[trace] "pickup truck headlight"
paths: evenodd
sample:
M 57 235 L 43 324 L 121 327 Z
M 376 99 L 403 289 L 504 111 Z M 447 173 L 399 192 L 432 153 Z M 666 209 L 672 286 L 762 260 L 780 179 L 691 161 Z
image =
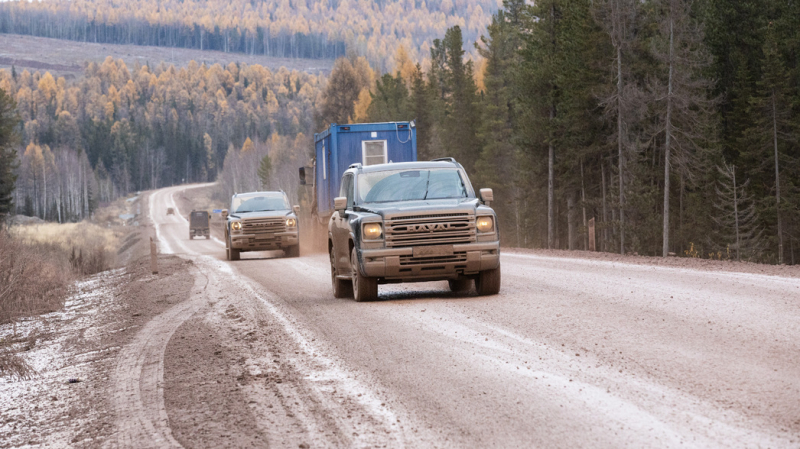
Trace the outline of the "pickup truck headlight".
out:
M 288 218 L 285 223 L 287 227 L 295 227 L 297 223 L 296 219 L 294 218 Z
M 476 226 L 478 231 L 486 233 L 494 230 L 494 224 L 493 217 L 489 216 L 482 216 L 477 218 Z
M 241 222 L 237 221 L 235 221 L 231 223 L 231 229 L 235 231 L 237 231 L 241 230 L 242 227 Z
M 376 240 L 381 238 L 382 234 L 382 227 L 380 223 L 368 223 L 363 226 L 363 235 L 366 240 Z

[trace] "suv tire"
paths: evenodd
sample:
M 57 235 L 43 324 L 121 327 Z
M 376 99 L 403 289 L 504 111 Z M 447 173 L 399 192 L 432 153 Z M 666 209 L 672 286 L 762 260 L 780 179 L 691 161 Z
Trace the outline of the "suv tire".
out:
M 357 249 L 353 248 L 351 254 L 352 282 L 353 296 L 357 302 L 373 301 L 378 298 L 378 287 L 377 278 L 365 277 L 360 274 L 356 250 Z
M 295 245 L 284 249 L 285 257 L 290 258 L 295 258 L 300 256 L 300 252 L 299 245 Z
M 240 251 L 241 250 L 232 248 L 231 242 L 229 237 L 228 242 L 228 244 L 226 249 L 228 261 L 236 261 L 240 260 Z
M 499 265 L 496 269 L 481 271 L 475 281 L 476 288 L 478 295 L 483 296 L 499 294 L 501 279 L 501 275 L 500 268 Z
M 331 278 L 333 293 L 335 298 L 353 298 L 353 292 L 351 283 L 345 280 L 337 279 L 338 272 L 335 267 L 334 251 L 331 247 L 329 253 L 331 268 Z
M 448 280 L 449 287 L 452 292 L 459 293 L 463 293 L 467 292 L 472 289 L 473 283 L 473 279 L 458 279 L 456 280 Z

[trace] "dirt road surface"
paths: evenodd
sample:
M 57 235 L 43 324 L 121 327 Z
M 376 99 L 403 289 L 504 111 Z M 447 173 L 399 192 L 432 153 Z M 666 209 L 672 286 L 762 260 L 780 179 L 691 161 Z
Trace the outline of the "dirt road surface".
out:
M 245 253 L 240 262 L 224 262 L 224 246 L 218 239 L 189 241 L 184 217 L 164 215 L 184 187 L 162 189 L 151 196 L 151 211 L 163 252 L 174 253 L 195 263 L 197 300 L 154 327 L 168 331 L 178 326 L 166 349 L 164 406 L 152 404 L 141 409 L 156 425 L 150 434 L 159 442 L 158 423 L 170 425 L 175 441 L 186 446 L 214 446 L 214 439 L 235 438 L 239 443 L 285 447 L 311 446 L 578 447 L 799 447 L 800 439 L 800 279 L 796 277 L 699 268 L 666 267 L 625 261 L 555 257 L 509 250 L 502 255 L 503 287 L 500 296 L 453 295 L 444 282 L 381 286 L 379 301 L 365 304 L 335 299 L 331 293 L 327 257 L 322 253 L 284 260 L 279 253 Z M 196 369 L 204 373 L 186 381 Z
M 226 262 L 224 246 L 218 238 L 189 240 L 184 199 L 196 186 L 164 188 L 149 195 L 149 211 L 160 246 L 161 274 L 128 274 L 134 281 L 115 290 L 130 318 L 118 322 L 115 340 L 96 345 L 111 348 L 104 364 L 109 379 L 86 388 L 97 405 L 71 409 L 91 425 L 86 431 L 68 429 L 33 440 L 57 443 L 65 438 L 94 447 L 538 447 L 547 448 L 800 447 L 800 270 L 790 268 L 701 261 L 504 250 L 501 260 L 504 279 L 499 296 L 453 295 L 444 282 L 380 286 L 380 300 L 366 304 L 332 297 L 327 255 L 307 253 L 296 259 L 282 259 L 282 253 L 244 253 L 240 262 Z M 25 445 L 29 438 L 19 436 L 12 445 Z M 177 215 L 165 215 L 168 207 L 178 208 Z

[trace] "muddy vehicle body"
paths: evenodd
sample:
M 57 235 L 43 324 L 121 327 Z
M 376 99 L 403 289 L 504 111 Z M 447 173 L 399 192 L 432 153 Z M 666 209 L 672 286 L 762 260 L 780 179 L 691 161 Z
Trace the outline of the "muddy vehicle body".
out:
M 230 208 L 222 211 L 223 215 L 226 219 L 225 234 L 226 251 L 228 260 L 240 260 L 240 252 L 255 251 L 284 250 L 286 257 L 299 257 L 299 236 L 297 215 L 300 206 L 291 207 L 288 198 L 283 191 L 274 192 L 253 192 L 233 195 Z
M 335 210 L 328 224 L 328 247 L 334 297 L 354 297 L 358 302 L 377 299 L 378 284 L 448 280 L 451 290 L 458 292 L 471 290 L 473 282 L 479 295 L 497 294 L 500 287 L 500 248 L 496 214 L 490 206 L 493 197 L 491 189 L 483 189 L 476 195 L 462 166 L 450 157 L 432 161 L 382 164 L 364 167 L 360 164 L 353 164 L 342 176 L 340 195 L 335 200 Z
M 190 240 L 196 237 L 205 237 L 206 239 L 210 239 L 210 226 L 209 228 L 210 214 L 206 211 L 193 211 L 190 213 L 189 220 L 189 236 Z

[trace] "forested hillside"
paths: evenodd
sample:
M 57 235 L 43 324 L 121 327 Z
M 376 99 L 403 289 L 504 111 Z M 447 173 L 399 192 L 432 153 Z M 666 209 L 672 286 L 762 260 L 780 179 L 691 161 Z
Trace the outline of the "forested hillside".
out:
M 485 28 L 500 2 L 496 0 L 391 0 L 369 1 L 339 0 L 265 1 L 236 0 L 221 2 L 194 0 L 154 0 L 115 2 L 93 0 L 30 2 L 22 0 L 0 2 L 0 33 L 15 33 L 82 41 L 193 48 L 297 58 L 335 58 L 349 52 L 366 57 L 375 68 L 384 71 L 393 66 L 392 58 L 399 46 L 405 46 L 416 59 L 426 56 L 432 40 L 454 25 L 460 25 L 468 40 L 474 41 Z
M 800 260 L 800 7 L 795 0 L 742 1 L 738 0 L 541 0 L 531 7 L 522 0 L 507 0 L 484 34 L 478 47 L 485 60 L 485 71 L 479 73 L 464 53 L 462 30 L 453 26 L 430 48 L 431 67 L 425 72 L 409 63 L 379 79 L 367 97 L 354 92 L 355 103 L 339 112 L 362 121 L 417 118 L 420 158 L 454 156 L 464 164 L 477 187 L 493 187 L 505 243 L 513 246 L 580 249 L 588 247 L 587 224 L 592 217 L 597 221 L 598 248 L 604 251 L 795 263 Z M 330 79 L 342 76 L 337 65 Z
M 280 135 L 293 136 L 311 131 L 319 78 L 302 72 L 282 70 L 273 73 L 260 66 L 235 65 L 206 67 L 193 63 L 181 70 L 167 65 L 126 67 L 124 63 L 110 58 L 101 64 L 88 63 L 82 80 L 70 82 L 46 73 L 12 72 L 0 70 L 0 88 L 16 101 L 21 127 L 18 176 L 14 198 L 18 212 L 51 220 L 66 221 L 84 218 L 98 201 L 107 201 L 130 192 L 186 182 L 215 180 L 228 152 L 239 153 L 268 140 L 275 141 Z M 273 158 L 289 157 L 277 151 Z

